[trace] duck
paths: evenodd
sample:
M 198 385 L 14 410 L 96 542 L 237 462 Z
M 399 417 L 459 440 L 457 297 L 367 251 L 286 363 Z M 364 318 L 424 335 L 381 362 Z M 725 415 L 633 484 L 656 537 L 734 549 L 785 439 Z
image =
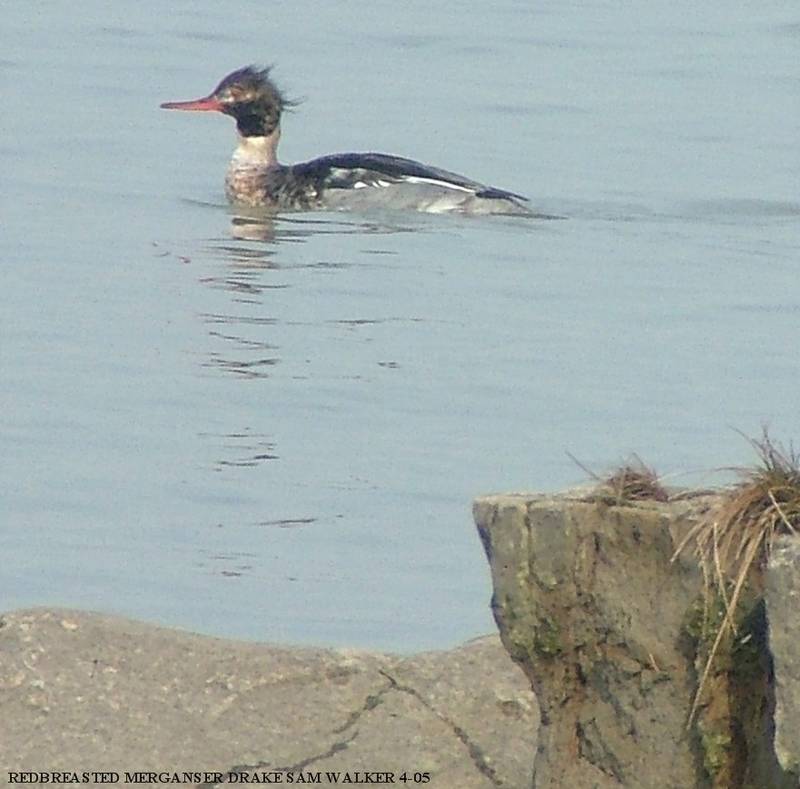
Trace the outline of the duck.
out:
M 403 157 L 381 153 L 337 153 L 290 165 L 281 164 L 278 158 L 282 114 L 298 104 L 286 97 L 273 80 L 270 69 L 249 65 L 234 71 L 223 78 L 209 95 L 196 100 L 163 102 L 162 109 L 199 112 L 218 112 L 234 118 L 239 139 L 225 177 L 225 194 L 232 204 L 265 209 L 275 212 L 288 211 L 400 209 L 431 213 L 488 214 L 538 216 L 528 207 L 528 199 L 522 195 L 477 182 L 459 174 Z

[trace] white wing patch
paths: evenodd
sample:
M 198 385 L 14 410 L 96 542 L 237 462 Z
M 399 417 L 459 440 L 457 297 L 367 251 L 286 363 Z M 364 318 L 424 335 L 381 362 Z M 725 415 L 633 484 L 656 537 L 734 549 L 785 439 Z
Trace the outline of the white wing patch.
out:
M 340 179 L 345 183 L 349 182 L 350 188 L 357 190 L 373 188 L 387 189 L 404 185 L 427 185 L 467 195 L 476 195 L 476 188 L 460 185 L 447 180 L 431 177 L 398 174 L 397 176 L 388 176 L 360 168 L 352 170 L 345 168 L 333 168 L 332 174 L 335 179 Z M 355 175 L 356 180 L 352 180 Z
M 475 194 L 475 190 L 471 188 L 462 186 L 451 182 L 430 178 L 414 176 L 403 176 L 403 181 L 410 183 L 426 183 L 451 189 L 471 194 Z
M 353 183 L 352 186 L 353 189 L 359 189 L 371 187 L 388 187 L 393 185 L 393 183 L 382 179 L 375 179 L 368 182 L 360 180 Z

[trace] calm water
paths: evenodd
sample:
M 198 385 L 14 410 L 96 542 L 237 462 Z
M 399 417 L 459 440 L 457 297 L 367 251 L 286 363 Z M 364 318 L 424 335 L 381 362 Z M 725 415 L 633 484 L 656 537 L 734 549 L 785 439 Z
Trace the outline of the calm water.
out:
M 407 3 L 229 3 L 217 9 L 143 3 L 11 4 L 3 13 L 2 226 L 2 409 L 1 608 L 43 604 L 87 607 L 238 638 L 412 649 L 444 646 L 491 629 L 489 577 L 469 512 L 472 497 L 491 490 L 558 489 L 584 480 L 567 451 L 600 471 L 634 450 L 665 474 L 693 471 L 686 481 L 706 481 L 712 468 L 750 460 L 749 448 L 732 427 L 754 435 L 766 420 L 780 439 L 800 436 L 797 390 L 800 323 L 800 159 L 796 107 L 800 16 L 795 3 L 727 4 L 653 3 L 633 14 L 622 4 L 499 2 L 490 7 Z M 276 78 L 304 104 L 284 122 L 283 159 L 290 161 L 339 150 L 379 150 L 408 155 L 532 196 L 537 209 L 567 216 L 565 221 L 305 214 L 265 222 L 236 215 L 223 204 L 222 175 L 234 141 L 229 118 L 160 113 L 159 102 L 205 95 L 226 72 L 249 62 L 276 62 Z

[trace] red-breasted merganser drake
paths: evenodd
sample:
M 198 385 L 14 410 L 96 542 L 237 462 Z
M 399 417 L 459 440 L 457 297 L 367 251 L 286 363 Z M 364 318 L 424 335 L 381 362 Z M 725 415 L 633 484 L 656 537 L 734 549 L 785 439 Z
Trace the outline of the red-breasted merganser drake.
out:
M 340 153 L 289 166 L 280 164 L 277 158 L 281 113 L 292 105 L 271 80 L 269 70 L 248 66 L 226 76 L 209 96 L 197 100 L 162 103 L 161 108 L 194 111 L 218 111 L 233 117 L 237 124 L 239 142 L 226 175 L 226 193 L 230 202 L 279 210 L 399 208 L 438 213 L 451 212 L 470 214 L 532 214 L 523 196 L 475 182 L 460 175 L 404 158 L 378 153 Z

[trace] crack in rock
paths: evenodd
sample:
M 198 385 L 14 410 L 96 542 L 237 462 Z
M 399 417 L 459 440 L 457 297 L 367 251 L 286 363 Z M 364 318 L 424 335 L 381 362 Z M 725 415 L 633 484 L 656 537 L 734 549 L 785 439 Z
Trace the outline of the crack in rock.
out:
M 417 701 L 451 729 L 459 741 L 465 746 L 476 769 L 490 780 L 495 786 L 500 787 L 504 785 L 502 780 L 488 762 L 482 750 L 459 725 L 434 708 L 415 688 L 402 684 L 384 670 L 379 669 L 379 673 L 386 677 L 391 684 L 391 689 L 413 696 Z
M 270 762 L 261 761 L 255 764 L 245 765 L 234 765 L 222 773 L 226 776 L 232 773 L 243 773 L 265 769 L 283 772 L 300 772 L 313 763 L 331 757 L 337 753 L 347 749 L 352 741 L 358 736 L 358 731 L 354 731 L 352 735 L 342 740 L 335 741 L 327 751 L 309 757 L 289 766 L 272 766 Z M 385 695 L 398 687 L 392 678 L 382 672 L 379 672 L 388 678 L 389 684 L 374 693 L 368 695 L 361 707 L 350 714 L 343 724 L 332 730 L 332 734 L 341 734 L 356 724 L 363 714 L 380 705 Z M 198 789 L 210 789 L 222 785 L 219 783 L 203 783 L 198 785 Z M 228 782 L 223 780 L 223 784 Z
M 351 713 L 343 724 L 332 731 L 336 734 L 341 734 L 356 723 L 363 714 L 373 709 L 382 703 L 383 697 L 393 689 L 393 685 L 390 684 L 378 690 L 378 692 L 367 696 L 363 705 L 358 709 Z
M 222 772 L 226 777 L 233 773 L 238 774 L 267 769 L 273 772 L 294 773 L 300 772 L 310 765 L 321 760 L 331 757 L 337 753 L 347 749 L 352 741 L 358 736 L 357 730 L 348 738 L 334 742 L 326 751 L 306 758 L 294 764 L 286 766 L 274 766 L 269 762 L 262 761 L 254 764 L 244 765 L 235 765 Z M 227 779 L 220 782 L 198 784 L 198 789 L 213 789 L 218 786 L 228 784 Z
M 287 772 L 300 772 L 308 766 L 316 762 L 330 757 L 341 751 L 346 750 L 351 742 L 358 736 L 358 731 L 354 731 L 351 736 L 345 739 L 334 742 L 328 750 L 323 753 L 310 757 L 288 767 L 281 769 Z

